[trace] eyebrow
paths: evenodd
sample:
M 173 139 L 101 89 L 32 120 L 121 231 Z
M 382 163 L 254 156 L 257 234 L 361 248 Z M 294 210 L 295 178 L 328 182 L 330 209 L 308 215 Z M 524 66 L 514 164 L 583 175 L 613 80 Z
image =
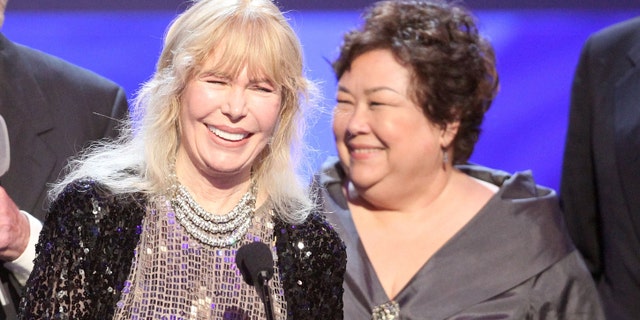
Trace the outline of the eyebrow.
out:
M 232 79 L 231 78 L 230 76 L 226 74 L 221 72 L 217 72 L 212 70 L 207 70 L 200 73 L 200 77 L 210 77 L 210 76 L 228 80 Z
M 257 78 L 253 79 L 249 79 L 249 82 L 253 84 L 258 83 L 266 83 L 271 85 L 275 85 L 272 81 L 267 78 Z
M 388 90 L 398 94 L 400 94 L 399 92 L 394 89 L 390 87 L 384 86 L 379 86 L 381 87 L 376 87 L 368 89 L 365 90 L 365 94 L 369 95 L 370 94 L 381 91 Z M 347 93 L 351 93 L 346 87 L 338 85 L 338 91 L 341 91 Z
M 208 76 L 216 77 L 221 79 L 230 80 L 234 80 L 232 79 L 234 78 L 227 74 L 222 72 L 218 72 L 211 70 L 206 70 L 208 71 L 203 71 L 200 75 L 200 77 L 210 77 Z M 278 86 L 272 82 L 269 78 L 263 77 L 265 78 L 259 78 L 249 79 L 249 83 L 253 84 L 262 83 L 266 83 L 273 86 Z

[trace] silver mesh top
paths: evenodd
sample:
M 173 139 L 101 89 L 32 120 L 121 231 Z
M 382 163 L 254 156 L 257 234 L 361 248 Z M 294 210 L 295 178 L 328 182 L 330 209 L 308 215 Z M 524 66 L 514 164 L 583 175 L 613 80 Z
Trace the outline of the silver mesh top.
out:
M 210 246 L 190 237 L 176 220 L 174 211 L 169 201 L 163 197 L 150 201 L 132 266 L 114 315 L 114 319 L 265 319 L 264 307 L 254 287 L 245 283 L 235 263 L 235 255 L 241 245 L 255 241 L 260 241 L 269 245 L 277 265 L 277 257 L 275 253 L 273 214 L 268 202 L 256 210 L 252 223 L 246 235 L 237 243 L 229 247 L 219 248 Z M 275 319 L 286 319 L 286 305 L 283 288 L 279 276 L 278 270 L 275 265 L 274 275 L 270 283 L 271 294 Z

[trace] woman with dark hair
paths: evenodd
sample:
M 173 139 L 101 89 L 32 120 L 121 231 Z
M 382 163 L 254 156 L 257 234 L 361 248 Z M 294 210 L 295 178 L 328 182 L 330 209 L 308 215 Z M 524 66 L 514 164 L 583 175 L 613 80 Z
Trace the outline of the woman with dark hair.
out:
M 339 57 L 333 64 L 338 83 L 337 104 L 334 110 L 333 126 L 339 159 L 328 159 L 315 182 L 325 188 L 320 195 L 326 212 L 347 245 L 347 272 L 344 285 L 345 319 L 602 319 L 602 313 L 594 285 L 581 258 L 568 238 L 560 214 L 557 196 L 553 190 L 537 185 L 528 172 L 511 174 L 467 163 L 479 135 L 481 123 L 499 87 L 493 48 L 478 32 L 473 16 L 461 6 L 438 1 L 383 1 L 375 4 L 365 14 L 363 28 L 346 33 Z

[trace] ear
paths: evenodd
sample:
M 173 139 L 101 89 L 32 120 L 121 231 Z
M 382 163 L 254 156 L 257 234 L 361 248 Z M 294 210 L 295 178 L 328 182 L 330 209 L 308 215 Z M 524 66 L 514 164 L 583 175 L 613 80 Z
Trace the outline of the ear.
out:
M 440 144 L 443 149 L 444 149 L 448 148 L 456 136 L 460 125 L 460 121 L 453 121 L 455 122 L 448 123 L 442 127 L 440 137 Z

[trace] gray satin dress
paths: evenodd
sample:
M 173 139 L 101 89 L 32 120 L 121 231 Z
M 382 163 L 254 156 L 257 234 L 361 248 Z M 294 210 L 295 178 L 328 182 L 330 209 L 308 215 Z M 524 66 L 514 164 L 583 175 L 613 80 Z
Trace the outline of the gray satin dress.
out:
M 536 185 L 528 172 L 513 175 L 474 165 L 458 166 L 457 168 L 473 177 L 497 185 L 499 189 L 484 207 L 428 261 L 394 299 L 400 307 L 400 320 L 429 319 L 604 319 L 596 289 L 582 259 L 568 238 L 560 213 L 557 197 L 553 190 Z M 347 246 L 347 271 L 344 284 L 344 319 L 372 319 L 372 308 L 389 302 L 361 243 L 341 188 L 345 178 L 336 158 L 329 158 L 315 182 L 321 184 L 321 200 L 329 220 L 333 223 Z

